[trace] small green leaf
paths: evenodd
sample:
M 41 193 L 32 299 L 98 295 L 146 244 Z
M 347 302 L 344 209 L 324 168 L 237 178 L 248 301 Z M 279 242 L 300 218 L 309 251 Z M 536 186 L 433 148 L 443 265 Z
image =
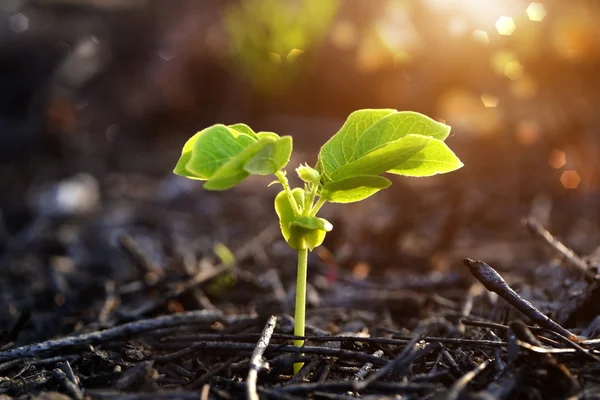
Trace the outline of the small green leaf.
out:
M 214 252 L 217 256 L 222 264 L 229 267 L 233 266 L 236 262 L 235 256 L 231 250 L 224 244 L 218 241 L 213 247 Z
M 355 145 L 360 136 L 369 128 L 383 117 L 397 112 L 396 110 L 390 109 L 364 109 L 351 113 L 340 130 L 323 145 L 319 153 L 318 158 L 317 170 L 323 175 L 330 176 L 336 170 L 354 160 Z
M 259 139 L 270 139 L 274 141 L 279 139 L 280 137 L 279 135 L 273 132 L 260 132 L 256 134 Z
M 266 145 L 247 162 L 244 166 L 244 170 L 251 174 L 260 175 L 266 175 L 273 174 L 285 167 L 289 161 L 292 150 L 292 136 L 286 136 Z
M 245 134 L 229 128 L 221 124 L 217 124 L 205 129 L 198 134 L 193 144 L 191 157 L 185 167 L 187 171 L 202 179 L 208 179 L 212 177 L 215 172 L 239 154 L 250 145 L 257 142 L 254 138 Z
M 238 132 L 243 133 L 247 135 L 252 137 L 257 140 L 259 139 L 257 135 L 248 125 L 241 123 L 236 123 L 238 124 L 229 125 L 228 127 L 237 131 Z
M 245 148 L 245 149 L 219 168 L 209 179 L 203 186 L 206 190 L 226 190 L 238 184 L 250 175 L 244 168 L 244 165 L 255 155 L 272 142 L 268 139 L 264 139 L 257 142 L 254 142 Z
M 414 112 L 398 112 L 386 116 L 378 121 L 374 124 L 358 138 L 354 150 L 354 159 L 358 159 L 373 150 L 388 143 L 399 139 L 409 134 L 417 134 L 443 140 L 449 135 L 451 128 L 447 125 L 436 121 L 425 115 Z
M 198 132 L 189 139 L 186 142 L 183 147 L 181 156 L 180 157 L 173 172 L 178 175 L 186 177 L 193 179 L 204 179 L 197 177 L 193 174 L 187 171 L 186 167 L 188 163 L 191 158 L 192 151 L 194 144 L 197 139 L 204 131 L 200 131 L 202 132 Z
M 319 246 L 323 241 L 327 232 L 331 231 L 333 227 L 328 221 L 322 218 L 306 216 L 302 216 L 293 220 L 290 225 L 290 237 L 287 242 L 293 248 L 299 250 L 307 248 L 312 251 L 314 248 Z
M 281 231 L 284 238 L 290 247 L 299 250 L 308 248 L 312 250 L 323 242 L 326 233 L 332 229 L 332 225 L 324 219 L 315 217 L 304 216 L 296 217 L 294 213 L 285 191 L 281 191 L 275 198 L 275 209 L 279 218 Z M 299 188 L 292 190 L 292 194 L 298 204 L 304 204 L 304 191 Z
M 286 241 L 290 239 L 290 224 L 295 218 L 295 214 L 284 189 L 275 197 L 274 203 L 276 212 L 279 218 L 281 231 L 283 236 Z M 304 205 L 304 192 L 301 188 L 296 188 L 292 190 L 292 192 L 297 204 Z
M 396 166 L 388 172 L 394 174 L 416 177 L 422 177 L 451 172 L 462 167 L 463 163 L 459 159 L 445 143 L 439 140 L 433 139 L 426 147 L 418 152 L 409 159 Z
M 391 182 L 386 178 L 379 176 L 356 176 L 339 181 L 327 183 L 323 187 L 321 191 L 320 196 L 330 202 L 335 203 L 348 203 L 357 202 L 369 197 L 377 192 L 390 186 Z
M 410 134 L 402 138 L 389 143 L 376 149 L 357 160 L 350 163 L 336 170 L 331 177 L 332 182 L 346 179 L 352 177 L 364 175 L 379 175 L 401 164 L 426 147 L 429 142 L 434 139 L 426 136 Z
M 332 224 L 328 221 L 322 218 L 307 216 L 301 216 L 291 221 L 291 226 L 294 227 L 301 228 L 307 230 L 322 230 L 329 233 L 333 228 Z

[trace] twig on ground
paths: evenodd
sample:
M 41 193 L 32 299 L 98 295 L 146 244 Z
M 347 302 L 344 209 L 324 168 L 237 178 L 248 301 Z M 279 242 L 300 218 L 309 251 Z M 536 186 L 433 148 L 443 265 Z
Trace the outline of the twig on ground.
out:
M 356 381 L 364 379 L 368 373 L 369 373 L 373 366 L 373 364 L 371 363 L 365 363 L 355 375 L 353 378 Z M 383 355 L 383 351 L 382 350 L 378 350 L 373 353 L 373 355 L 377 357 L 381 357 Z
M 258 372 L 263 366 L 262 356 L 267 348 L 276 325 L 277 320 L 275 316 L 271 315 L 269 318 L 265 326 L 250 360 L 250 366 L 247 378 L 247 391 L 248 399 L 253 400 L 258 400 L 259 398 L 256 387 Z
M 324 356 L 336 357 L 341 359 L 352 360 L 363 362 L 370 362 L 378 366 L 384 365 L 387 361 L 369 354 L 357 351 L 330 348 L 326 347 L 307 346 L 299 347 L 291 345 L 277 345 L 269 344 L 266 351 L 278 351 L 282 353 L 293 353 L 318 354 Z M 212 350 L 227 351 L 238 354 L 241 352 L 248 353 L 254 349 L 255 345 L 251 343 L 223 342 L 201 342 L 195 343 L 190 346 L 186 344 L 185 348 L 174 353 L 168 354 L 162 356 L 154 357 L 157 362 L 173 361 L 194 353 L 199 351 L 206 352 Z
M 277 389 L 277 391 L 300 394 L 306 394 L 318 391 L 329 392 L 345 392 L 353 390 L 357 390 L 353 387 L 354 382 L 350 381 L 348 382 L 336 382 L 314 383 L 304 383 L 293 385 L 283 386 Z M 385 392 L 402 393 L 411 393 L 435 389 L 439 386 L 427 383 L 406 383 L 384 382 L 375 382 L 369 386 L 372 389 Z
M 81 390 L 78 385 L 71 381 L 66 373 L 60 369 L 57 368 L 53 370 L 53 377 L 63 386 L 65 391 L 70 397 L 80 400 L 84 398 L 84 396 Z
M 0 362 L 4 362 L 23 357 L 38 357 L 50 352 L 55 352 L 66 348 L 99 343 L 120 338 L 135 336 L 156 329 L 173 326 L 197 324 L 211 324 L 218 321 L 223 321 L 227 322 L 240 319 L 242 316 L 224 317 L 222 312 L 201 310 L 181 313 L 136 321 L 111 328 L 101 331 L 97 331 L 80 335 L 28 345 L 0 352 Z M 246 315 L 245 318 L 253 318 Z
M 489 290 L 496 293 L 519 311 L 532 320 L 545 328 L 555 331 L 567 337 L 579 339 L 579 337 L 566 329 L 545 315 L 531 304 L 531 303 L 520 296 L 508 285 L 498 272 L 484 262 L 476 260 L 465 259 L 464 263 L 470 270 L 474 277 L 478 280 Z
M 429 344 L 424 348 L 420 350 L 415 350 L 415 345 L 423 338 L 419 335 L 415 335 L 412 341 L 406 345 L 406 346 L 395 359 L 389 362 L 383 367 L 363 381 L 354 381 L 353 386 L 355 390 L 362 390 L 383 377 L 388 373 L 393 370 L 401 369 L 404 370 L 415 360 L 423 356 L 440 347 L 440 343 Z
M 589 283 L 593 282 L 597 279 L 596 275 L 589 269 L 588 264 L 584 261 L 572 250 L 557 239 L 536 220 L 532 218 L 523 219 L 523 224 L 525 225 L 529 232 L 545 241 L 552 249 L 554 251 L 564 257 L 565 260 L 581 274 L 582 274 Z
M 479 374 L 489 366 L 491 362 L 490 360 L 487 360 L 482 363 L 478 365 L 475 369 L 463 375 L 460 379 L 455 382 L 447 394 L 446 399 L 449 400 L 457 400 L 467 385 Z

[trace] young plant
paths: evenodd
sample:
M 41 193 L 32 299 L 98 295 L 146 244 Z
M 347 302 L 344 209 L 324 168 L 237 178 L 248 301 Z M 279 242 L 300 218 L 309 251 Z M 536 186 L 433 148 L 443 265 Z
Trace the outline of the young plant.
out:
M 301 165 L 295 170 L 304 184 L 302 188 L 291 188 L 284 169 L 289 162 L 292 150 L 292 138 L 269 132 L 255 132 L 245 124 L 224 125 L 217 124 L 198 132 L 185 143 L 174 173 L 188 178 L 206 181 L 203 187 L 209 190 L 223 190 L 231 188 L 251 175 L 275 175 L 283 190 L 275 197 L 275 210 L 279 218 L 282 235 L 290 247 L 298 251 L 298 262 L 294 335 L 304 336 L 307 269 L 308 252 L 321 244 L 332 226 L 327 220 L 317 217 L 317 213 L 325 203 L 350 203 L 360 201 L 390 186 L 391 182 L 381 175 L 385 173 L 416 177 L 422 177 L 454 171 L 464 166 L 444 142 L 450 132 L 450 127 L 421 114 L 413 112 L 401 112 L 391 109 L 366 109 L 353 112 L 339 131 L 324 144 L 319 152 L 316 166 Z M 296 340 L 294 345 L 303 346 L 303 340 Z

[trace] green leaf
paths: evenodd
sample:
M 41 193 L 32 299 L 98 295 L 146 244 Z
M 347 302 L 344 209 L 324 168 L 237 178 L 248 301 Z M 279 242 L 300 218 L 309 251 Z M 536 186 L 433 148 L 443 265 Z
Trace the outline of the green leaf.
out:
M 318 156 L 317 170 L 326 178 L 334 173 L 334 171 L 354 160 L 354 154 L 356 142 L 363 133 L 380 119 L 398 111 L 391 109 L 364 109 L 351 113 L 340 130 L 322 146 Z
M 327 183 L 323 187 L 321 191 L 320 196 L 330 202 L 335 203 L 348 203 L 357 202 L 369 197 L 377 192 L 390 186 L 391 182 L 386 178 L 379 176 L 356 176 L 339 181 Z
M 308 248 L 312 250 L 323 242 L 326 233 L 332 229 L 332 225 L 326 220 L 321 218 L 305 216 L 296 217 L 294 213 L 285 191 L 281 191 L 275 198 L 275 209 L 279 218 L 281 231 L 284 238 L 290 247 L 299 250 Z M 292 194 L 298 204 L 304 204 L 304 191 L 299 188 L 292 190 Z
M 257 142 L 254 142 L 245 148 L 238 154 L 228 161 L 212 174 L 207 182 L 202 186 L 208 190 L 226 190 L 238 184 L 250 175 L 244 168 L 244 166 L 251 158 L 262 150 L 266 146 L 273 142 L 269 139 L 263 139 Z
M 322 244 L 323 241 L 327 232 L 331 231 L 333 227 L 328 221 L 322 218 L 307 216 L 301 216 L 292 221 L 290 225 L 290 236 L 288 243 L 291 247 L 298 250 L 307 248 L 312 251 L 316 247 Z
M 193 144 L 191 157 L 184 168 L 195 176 L 202 179 L 210 179 L 215 173 L 215 172 L 239 154 L 250 145 L 257 142 L 254 138 L 248 135 L 229 128 L 221 124 L 217 124 L 206 129 L 197 134 Z
M 194 144 L 197 139 L 204 131 L 200 131 L 202 132 L 198 132 L 189 139 L 186 142 L 183 147 L 181 155 L 173 171 L 175 174 L 193 179 L 203 179 L 197 177 L 192 173 L 187 171 L 186 167 L 188 163 L 191 158 L 192 151 Z
M 259 139 L 266 139 L 264 138 L 275 140 L 277 140 L 281 137 L 279 135 L 273 132 L 260 132 L 256 134 Z
M 354 159 L 358 159 L 373 150 L 388 143 L 399 139 L 409 134 L 417 134 L 443 140 L 449 135 L 451 128 L 447 125 L 436 121 L 425 115 L 414 112 L 398 112 L 386 116 L 375 123 L 359 137 L 354 148 Z
M 247 162 L 244 166 L 244 170 L 251 174 L 262 175 L 266 175 L 273 174 L 285 167 L 289 161 L 292 150 L 292 136 L 285 136 L 273 142 L 268 144 L 264 147 Z
M 347 164 L 336 170 L 331 177 L 331 181 L 338 181 L 357 176 L 366 175 L 379 175 L 401 164 L 426 147 L 429 142 L 434 139 L 430 137 L 420 135 L 410 134 L 402 138 L 389 143 L 376 149 L 357 160 Z
M 238 124 L 229 125 L 228 127 L 237 131 L 245 134 L 252 137 L 257 140 L 259 139 L 257 135 L 248 125 L 241 123 L 236 123 Z
M 275 197 L 274 203 L 276 212 L 279 218 L 281 231 L 284 238 L 287 242 L 289 239 L 291 234 L 290 229 L 290 224 L 295 218 L 295 214 L 284 189 Z M 304 205 L 304 192 L 301 188 L 296 188 L 292 190 L 292 192 L 297 204 Z
M 445 143 L 440 140 L 432 139 L 430 143 L 423 149 L 418 152 L 409 159 L 396 166 L 388 172 L 394 174 L 416 177 L 422 177 L 451 172 L 462 167 L 463 163 L 459 159 Z

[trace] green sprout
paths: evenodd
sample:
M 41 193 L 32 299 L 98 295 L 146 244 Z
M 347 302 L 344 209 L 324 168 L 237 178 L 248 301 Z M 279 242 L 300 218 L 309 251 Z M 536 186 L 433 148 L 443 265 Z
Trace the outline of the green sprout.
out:
M 224 190 L 233 187 L 251 175 L 274 175 L 283 189 L 275 198 L 275 210 L 279 218 L 282 235 L 290 247 L 298 251 L 298 261 L 294 336 L 304 336 L 308 252 L 322 244 L 326 234 L 334 228 L 327 220 L 317 217 L 317 213 L 325 203 L 350 203 L 360 201 L 391 185 L 391 181 L 380 175 L 387 173 L 415 177 L 422 177 L 454 171 L 462 167 L 462 163 L 444 142 L 450 132 L 450 127 L 417 112 L 401 112 L 391 109 L 366 109 L 353 112 L 339 131 L 324 144 L 320 150 L 316 166 L 302 165 L 295 170 L 304 184 L 302 188 L 291 188 L 284 169 L 289 162 L 292 150 L 292 138 L 269 132 L 255 132 L 245 124 L 224 125 L 216 124 L 197 133 L 185 143 L 174 173 L 191 179 L 204 180 L 204 188 L 210 190 Z M 297 339 L 294 344 L 300 347 L 305 343 Z M 296 363 L 294 368 L 297 373 L 302 364 Z

